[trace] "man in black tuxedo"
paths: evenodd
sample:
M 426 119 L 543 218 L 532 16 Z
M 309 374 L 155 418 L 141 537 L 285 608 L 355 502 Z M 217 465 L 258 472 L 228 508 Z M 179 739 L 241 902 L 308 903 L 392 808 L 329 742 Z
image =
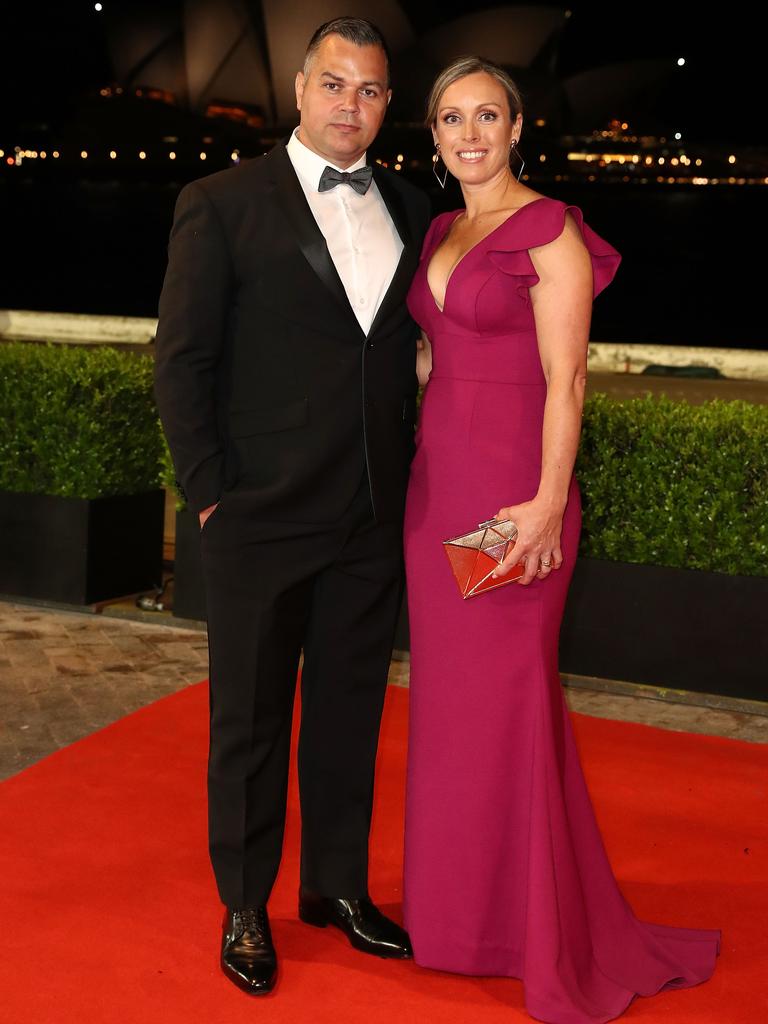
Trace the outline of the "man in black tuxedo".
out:
M 365 153 L 381 126 L 391 94 L 386 46 L 377 28 L 359 19 L 341 18 L 318 28 L 296 81 L 300 128 L 265 156 L 189 184 L 178 197 L 156 343 L 156 395 L 180 484 L 191 508 L 199 513 L 208 616 L 210 667 L 209 839 L 212 863 L 225 912 L 221 965 L 231 980 L 252 994 L 273 988 L 277 967 L 266 908 L 281 856 L 293 701 L 300 651 L 304 652 L 299 762 L 302 820 L 300 918 L 309 924 L 339 926 L 357 948 L 383 957 L 410 957 L 408 935 L 369 901 L 367 867 L 375 753 L 401 588 L 401 524 L 415 413 L 416 328 L 404 305 L 430 215 L 426 197 L 394 173 L 365 166 Z

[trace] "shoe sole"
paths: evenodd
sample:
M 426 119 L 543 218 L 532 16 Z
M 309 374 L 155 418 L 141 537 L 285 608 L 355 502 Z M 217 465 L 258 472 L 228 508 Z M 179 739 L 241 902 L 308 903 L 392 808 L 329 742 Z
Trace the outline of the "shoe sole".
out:
M 379 952 L 359 943 L 345 931 L 343 927 L 328 918 L 322 911 L 316 912 L 300 906 L 298 916 L 301 921 L 314 927 L 324 928 L 330 925 L 340 931 L 347 939 L 352 947 L 358 951 L 384 959 L 408 960 L 413 958 L 411 953 Z
M 276 976 L 271 981 L 268 986 L 256 987 L 251 986 L 237 974 L 229 970 L 224 964 L 220 964 L 222 972 L 227 979 L 242 991 L 249 995 L 256 996 L 262 996 L 270 994 L 274 989 L 276 982 Z

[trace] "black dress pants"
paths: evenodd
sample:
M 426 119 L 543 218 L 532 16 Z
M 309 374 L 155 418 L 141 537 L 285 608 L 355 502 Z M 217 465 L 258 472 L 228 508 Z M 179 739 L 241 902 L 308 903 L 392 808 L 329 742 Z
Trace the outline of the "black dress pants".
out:
M 303 647 L 302 705 L 298 763 L 302 822 L 301 882 L 319 895 L 359 898 L 367 895 L 368 847 L 376 751 L 395 625 L 402 592 L 401 524 L 378 524 L 374 521 L 366 473 L 348 511 L 334 524 L 277 523 L 260 520 L 247 490 L 228 490 L 202 530 L 201 541 L 207 605 L 210 664 L 210 744 L 208 770 L 209 848 L 221 901 L 232 909 L 266 904 L 278 869 L 283 840 L 293 704 L 300 654 Z

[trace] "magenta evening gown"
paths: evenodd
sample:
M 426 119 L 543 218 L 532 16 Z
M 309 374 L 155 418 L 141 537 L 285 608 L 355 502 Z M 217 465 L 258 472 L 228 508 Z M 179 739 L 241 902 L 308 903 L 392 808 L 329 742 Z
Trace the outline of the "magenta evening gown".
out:
M 558 634 L 582 524 L 579 491 L 572 479 L 562 532 L 563 568 L 527 587 L 512 584 L 464 602 L 460 597 L 440 542 L 492 517 L 500 507 L 533 499 L 539 485 L 545 388 L 528 288 L 539 280 L 527 251 L 561 235 L 567 210 L 575 217 L 592 260 L 595 296 L 610 283 L 620 262 L 619 254 L 584 223 L 580 208 L 543 196 L 520 209 L 468 252 L 451 273 L 441 313 L 426 282 L 428 261 L 460 210 L 437 217 L 431 225 L 408 300 L 410 311 L 433 343 L 433 369 L 424 397 L 407 500 L 405 544 L 411 635 L 410 727 L 405 842 L 405 919 L 418 965 L 446 971 L 523 979 L 526 1007 L 533 1017 L 552 1024 L 591 1024 L 613 1020 L 639 995 L 698 984 L 711 976 L 719 946 L 720 931 L 675 928 L 638 921 L 620 892 L 607 859 L 582 772 L 558 674 Z

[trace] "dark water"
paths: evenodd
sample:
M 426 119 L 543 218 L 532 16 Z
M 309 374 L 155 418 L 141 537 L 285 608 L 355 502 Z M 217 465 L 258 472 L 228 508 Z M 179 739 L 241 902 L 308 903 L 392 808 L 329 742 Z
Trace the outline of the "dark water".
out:
M 623 185 L 554 184 L 531 181 L 539 191 L 580 206 L 588 223 L 623 254 L 623 263 L 613 284 L 599 297 L 594 308 L 592 338 L 598 341 L 663 343 L 768 349 L 765 309 L 766 262 L 759 249 L 768 201 L 768 186 L 710 186 L 687 188 Z M 165 249 L 176 195 L 182 183 L 139 183 L 8 180 L 0 183 L 1 247 L 0 308 L 9 308 L 148 316 L 154 316 L 165 267 Z M 438 196 L 436 210 L 460 206 L 459 192 Z

